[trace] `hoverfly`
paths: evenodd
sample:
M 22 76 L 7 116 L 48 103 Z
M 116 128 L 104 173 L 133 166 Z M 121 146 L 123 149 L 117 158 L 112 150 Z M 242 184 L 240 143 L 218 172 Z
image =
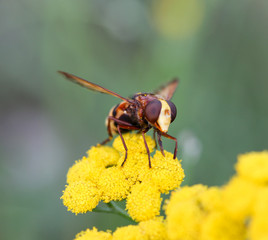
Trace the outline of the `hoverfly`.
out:
M 148 156 L 149 166 L 151 169 L 150 152 L 145 137 L 145 133 L 152 128 L 154 129 L 154 138 L 156 142 L 156 133 L 159 147 L 164 157 L 164 153 L 161 136 L 171 139 L 175 141 L 175 146 L 173 158 L 175 159 L 177 154 L 177 139 L 167 134 L 170 123 L 173 122 L 177 114 L 176 106 L 170 101 L 175 91 L 179 81 L 175 79 L 171 81 L 153 93 L 137 93 L 130 98 L 126 98 L 110 90 L 76 76 L 62 71 L 57 71 L 71 81 L 91 90 L 111 95 L 121 99 L 123 101 L 112 108 L 106 120 L 106 125 L 109 137 L 100 144 L 103 145 L 110 141 L 115 134 L 119 134 L 125 149 L 125 157 L 121 166 L 123 166 L 127 158 L 128 149 L 122 135 L 122 132 L 137 130 L 142 133 Z

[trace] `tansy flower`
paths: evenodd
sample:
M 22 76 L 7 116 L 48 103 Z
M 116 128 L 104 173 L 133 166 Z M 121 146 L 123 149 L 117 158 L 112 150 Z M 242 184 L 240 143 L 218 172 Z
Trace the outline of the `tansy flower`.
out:
M 200 194 L 199 199 L 200 197 L 200 202 L 202 203 L 202 207 L 205 211 L 210 212 L 215 211 L 219 211 L 223 208 L 222 189 L 218 187 L 210 187 L 203 192 L 203 194 Z
M 113 240 L 166 240 L 167 238 L 165 226 L 162 220 L 162 218 L 157 218 L 141 222 L 137 225 L 135 226 L 131 225 L 117 228 L 115 232 L 113 234 Z
M 115 149 L 111 147 L 107 146 L 103 146 L 99 147 L 93 147 L 89 150 L 87 151 L 88 157 L 92 163 L 95 160 L 97 163 L 102 164 L 106 167 L 114 165 L 116 165 L 118 161 L 120 156 L 118 151 Z
M 121 227 L 117 228 L 115 232 L 113 234 L 113 240 L 148 240 L 147 236 L 143 233 L 139 227 L 140 226 L 128 225 L 130 226 Z
M 180 163 L 177 159 L 173 159 L 173 154 L 170 153 L 166 151 L 164 151 L 165 155 L 165 158 L 160 151 L 156 151 L 156 152 L 152 159 L 152 169 L 149 170 L 151 171 L 144 171 L 140 173 L 140 175 L 139 180 L 144 181 L 148 181 L 152 182 L 157 185 L 158 188 L 161 193 L 168 193 L 168 191 L 172 190 L 180 186 L 181 182 L 182 182 L 185 175 Z
M 203 222 L 204 218 L 204 214 L 196 202 L 192 201 L 184 201 L 179 203 L 175 204 L 172 205 L 173 209 L 173 211 L 169 211 L 169 213 L 167 213 L 167 226 L 166 224 L 167 230 L 167 234 L 170 240 L 192 240 L 197 239 L 200 234 L 201 223 Z
M 211 187 L 204 191 L 199 195 L 199 204 L 203 210 L 204 214 L 204 218 L 201 225 L 200 234 L 200 240 L 233 240 L 231 239 L 239 240 L 245 239 L 246 229 L 244 221 L 237 220 L 225 212 L 224 205 L 225 203 L 223 198 L 222 189 L 218 187 Z
M 67 174 L 67 183 L 69 184 L 80 181 L 93 181 L 91 182 L 97 183 L 101 173 L 105 168 L 104 164 L 101 162 L 94 161 L 90 161 L 90 159 L 86 157 L 84 157 L 80 160 L 76 161 L 74 165 L 70 168 Z
M 93 147 L 87 152 L 88 156 L 83 158 L 75 163 L 69 170 L 67 176 L 67 185 L 62 197 L 64 205 L 70 210 L 76 213 L 82 213 L 93 210 L 101 200 L 107 203 L 111 201 L 119 201 L 125 199 L 127 200 L 127 208 L 131 217 L 137 221 L 142 221 L 147 220 L 159 215 L 161 203 L 161 193 L 167 193 L 171 190 L 179 187 L 184 177 L 184 173 L 179 160 L 173 158 L 173 154 L 169 153 L 165 151 L 165 158 L 158 150 L 151 158 L 152 168 L 149 168 L 148 157 L 143 138 L 141 134 L 128 133 L 123 136 L 128 148 L 128 156 L 124 166 L 121 166 L 125 156 L 125 151 L 120 137 L 116 138 L 113 143 L 113 147 L 103 146 Z M 151 137 L 146 136 L 146 140 L 151 153 L 154 150 L 155 142 Z M 86 186 L 82 187 L 85 182 Z
M 160 192 L 154 184 L 155 183 L 147 182 L 137 183 L 132 187 L 131 192 L 127 199 L 126 208 L 127 209 L 130 216 L 136 221 L 142 221 L 150 219 L 157 215 L 159 215 L 160 211 L 161 203 L 162 200 Z
M 209 188 L 202 185 L 196 185 L 191 187 L 184 187 L 177 191 L 172 193 L 170 201 L 167 201 L 165 208 L 167 217 L 166 223 L 167 229 L 167 233 L 170 239 L 183 240 L 210 240 L 244 239 L 245 231 L 244 222 L 235 220 L 224 212 L 221 189 L 216 187 Z
M 205 214 L 200 203 L 200 196 L 208 188 L 205 186 L 197 185 L 192 187 L 184 187 L 172 193 L 169 201 L 167 201 L 165 208 L 167 217 L 166 222 L 167 234 L 170 240 L 193 240 L 198 239 L 200 233 L 201 225 L 204 219 Z
M 256 152 L 240 155 L 236 166 L 237 174 L 224 186 L 220 188 L 214 187 L 209 188 L 201 185 L 197 185 L 190 187 L 184 187 L 172 193 L 170 200 L 166 203 L 165 208 L 167 217 L 166 222 L 167 235 L 169 239 L 200 240 L 250 239 L 252 240 L 256 239 L 261 240 L 268 239 L 268 223 L 267 219 L 268 213 L 268 188 L 267 184 L 268 164 L 267 151 L 258 153 Z
M 147 153 L 138 153 L 132 152 L 128 154 L 128 157 L 124 165 L 121 169 L 124 174 L 126 177 L 131 183 L 133 186 L 136 182 L 140 181 L 140 176 L 148 173 L 148 172 L 153 169 L 149 169 L 148 162 L 148 157 Z M 120 167 L 124 160 L 124 156 L 123 154 L 119 161 Z
M 254 208 L 256 204 L 256 197 L 263 186 L 267 186 L 268 182 L 268 151 L 261 152 L 252 152 L 244 154 L 238 155 L 238 161 L 236 167 L 237 174 L 231 179 L 227 185 L 223 187 L 223 198 L 224 206 L 227 212 L 233 217 L 242 221 L 246 221 L 252 214 Z
M 184 187 L 179 189 L 176 191 L 172 192 L 171 197 L 169 201 L 167 201 L 165 208 L 168 213 L 169 209 L 170 208 L 171 208 L 173 203 L 175 204 L 178 202 L 191 200 L 195 201 L 200 198 L 201 195 L 207 190 L 207 186 L 201 185 L 203 184 L 197 184 L 199 185 L 189 186 L 184 186 Z
M 100 192 L 96 185 L 90 181 L 78 181 L 72 183 L 68 185 L 63 193 L 62 200 L 63 198 L 63 204 L 68 207 L 68 210 L 73 212 L 77 214 L 78 213 L 83 213 L 89 211 L 90 211 L 95 208 L 98 204 L 100 200 Z
M 238 158 L 238 163 L 236 164 L 236 168 L 238 175 L 248 180 L 257 184 L 268 184 L 268 151 L 264 151 L 262 152 L 252 152 L 245 154 L 239 155 Z
M 149 240 L 166 240 L 167 238 L 166 230 L 165 225 L 163 222 L 162 218 L 154 218 L 156 219 L 151 219 L 147 221 L 140 222 L 139 225 L 141 231 L 147 235 Z
M 128 149 L 128 153 L 133 153 L 131 152 L 138 153 L 143 153 L 147 154 L 147 152 L 142 135 L 140 134 L 131 133 L 127 133 L 123 135 L 123 136 Z M 125 149 L 122 142 L 120 137 L 116 137 L 113 143 L 113 147 L 122 155 L 125 155 Z M 145 138 L 150 152 L 152 152 L 154 150 L 155 146 L 155 142 L 150 136 L 146 135 Z
M 246 233 L 245 223 L 242 221 L 235 220 L 228 215 L 227 215 L 222 211 L 212 211 L 206 216 L 201 224 L 200 234 L 200 238 L 196 238 L 196 239 L 201 240 L 241 240 L 245 239 Z
M 95 183 L 97 183 L 100 176 L 102 172 L 105 168 L 109 166 L 116 165 L 120 157 L 118 151 L 111 147 L 106 146 L 102 146 L 100 147 L 93 147 L 87 152 L 88 156 L 89 157 L 84 157 L 80 160 L 75 162 L 75 163 L 69 170 L 67 176 L 67 183 L 70 183 L 78 181 L 89 181 L 89 180 Z
M 109 232 L 98 231 L 94 226 L 92 230 L 88 229 L 77 234 L 75 238 L 75 240 L 112 240 L 112 234 Z
M 184 173 L 178 160 L 173 158 L 172 154 L 165 151 L 165 157 L 158 151 L 151 157 L 152 169 L 148 165 L 148 156 L 144 145 L 142 136 L 137 134 L 127 134 L 123 136 L 129 149 L 127 160 L 122 168 L 121 165 L 124 160 L 125 151 L 120 138 L 116 138 L 112 147 L 102 146 L 90 148 L 88 155 L 75 163 L 70 169 L 67 175 L 67 184 L 62 197 L 64 205 L 75 214 L 93 210 L 101 200 L 107 203 L 111 201 L 126 199 L 126 208 L 131 218 L 140 224 L 116 228 L 114 233 L 99 231 L 95 228 L 83 231 L 76 236 L 75 240 L 122 240 L 235 240 L 267 240 L 268 236 L 268 151 L 258 153 L 256 152 L 240 155 L 236 166 L 237 174 L 225 185 L 221 187 L 209 187 L 202 185 L 186 186 L 178 189 L 183 179 Z M 164 208 L 166 215 L 165 221 L 160 217 L 154 217 L 160 214 L 161 199 L 161 193 L 166 193 L 177 188 L 171 195 L 170 200 L 166 201 Z M 154 147 L 154 141 L 148 136 L 147 140 L 151 153 Z
M 118 201 L 126 198 L 129 192 L 130 187 L 130 183 L 126 178 L 122 170 L 118 167 L 111 167 L 104 170 L 101 175 L 98 182 L 98 186 L 102 193 L 101 195 L 101 199 L 105 202 L 115 201 L 119 200 Z
M 257 196 L 256 198 L 256 202 L 254 206 L 252 218 L 249 228 L 249 235 L 251 240 L 264 240 L 268 239 L 268 187 L 264 187 L 259 191 Z
M 228 214 L 230 214 L 233 218 L 238 219 L 242 221 L 244 220 L 252 214 L 252 212 L 255 202 L 256 195 L 258 191 L 258 186 L 251 182 L 246 179 L 240 178 L 242 177 L 234 176 L 228 183 L 228 184 L 223 187 L 222 194 L 223 198 L 224 208 Z

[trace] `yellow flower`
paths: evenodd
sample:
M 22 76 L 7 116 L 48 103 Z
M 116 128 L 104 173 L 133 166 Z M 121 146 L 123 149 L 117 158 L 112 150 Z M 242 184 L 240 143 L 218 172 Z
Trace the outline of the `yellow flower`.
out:
M 211 187 L 209 188 L 201 194 L 200 195 L 200 202 L 202 203 L 202 207 L 205 211 L 209 212 L 221 210 L 223 208 L 222 191 L 219 187 Z
M 92 230 L 88 229 L 77 234 L 75 238 L 75 240 L 112 240 L 112 234 L 109 232 L 98 231 L 94 226 Z
M 163 222 L 162 218 L 157 218 L 146 221 L 140 222 L 139 225 L 141 231 L 147 235 L 149 240 L 166 240 L 167 238 L 166 230 L 165 225 Z
M 228 184 L 223 187 L 223 199 L 224 207 L 228 214 L 230 214 L 233 218 L 242 220 L 245 219 L 252 214 L 253 207 L 255 202 L 256 195 L 258 191 L 258 186 L 251 182 L 246 179 L 244 179 L 240 177 L 235 176 L 230 180 Z
M 165 158 L 160 151 L 156 151 L 156 152 L 152 159 L 152 168 L 148 171 L 144 171 L 140 173 L 140 177 L 139 180 L 144 181 L 149 181 L 155 183 L 161 193 L 168 193 L 168 191 L 172 190 L 180 186 L 181 182 L 182 182 L 185 175 L 180 163 L 177 159 L 173 159 L 173 154 L 169 153 L 170 152 L 165 151 Z
M 75 162 L 75 163 L 69 170 L 67 174 L 67 183 L 70 184 L 79 181 L 91 181 L 95 183 L 97 183 L 102 171 L 105 169 L 104 164 L 101 162 L 93 161 L 89 161 L 93 159 L 86 158 L 88 157 L 84 157 L 80 160 Z
M 101 175 L 98 182 L 98 187 L 101 191 L 102 192 L 101 197 L 102 200 L 107 203 L 113 200 L 114 201 L 121 200 L 126 198 L 129 192 L 130 187 L 130 183 L 126 178 L 123 172 L 120 168 L 116 167 L 111 167 L 104 170 Z
M 170 200 L 165 202 L 166 221 L 159 217 L 162 198 L 160 193 L 166 193 L 179 187 L 184 177 L 184 173 L 180 163 L 177 159 L 173 159 L 173 155 L 165 151 L 165 158 L 158 150 L 151 159 L 152 169 L 148 165 L 148 156 L 144 144 L 142 136 L 135 134 L 125 134 L 124 138 L 128 147 L 128 157 L 123 167 L 121 165 L 124 160 L 125 152 L 120 137 L 116 138 L 112 147 L 101 146 L 93 147 L 88 151 L 88 155 L 75 163 L 70 169 L 67 175 L 67 184 L 62 196 L 63 203 L 68 209 L 76 214 L 93 210 L 101 200 L 105 202 L 116 201 L 126 199 L 126 208 L 131 218 L 140 224 L 133 226 L 118 227 L 114 233 L 99 231 L 95 228 L 83 231 L 76 236 L 75 240 L 122 240 L 234 240 L 242 240 L 246 239 L 257 240 L 268 240 L 268 223 L 267 219 L 268 213 L 268 151 L 258 153 L 254 152 L 240 155 L 236 166 L 237 174 L 225 185 L 221 187 L 209 187 L 199 184 L 190 187 L 186 186 L 178 189 L 171 194 Z M 150 137 L 146 137 L 151 153 L 155 143 Z
M 196 185 L 192 187 L 184 187 L 175 192 L 172 193 L 169 201 L 167 201 L 165 208 L 167 217 L 166 221 L 166 225 L 168 237 L 172 240 L 191 240 L 198 239 L 200 232 L 201 225 L 204 219 L 205 215 L 200 203 L 200 195 L 207 190 L 207 187 L 202 185 Z
M 259 192 L 256 198 L 256 202 L 254 206 L 254 209 L 251 223 L 250 224 L 249 232 L 250 238 L 252 240 L 267 240 L 268 238 L 268 187 L 263 187 Z
M 261 152 L 252 152 L 245 154 L 243 154 L 238 157 L 238 162 L 236 165 L 236 169 L 238 173 L 238 175 L 244 178 L 257 184 L 268 184 L 268 151 L 265 151 Z
M 162 220 L 162 218 L 157 218 L 141 222 L 137 225 L 133 226 L 134 225 L 130 225 L 125 227 L 121 227 L 117 228 L 113 235 L 113 240 L 166 240 L 167 238 L 165 226 Z
M 206 217 L 204 219 L 201 225 L 201 231 L 200 238 L 196 238 L 202 240 L 241 240 L 245 239 L 246 231 L 245 225 L 243 221 L 238 221 L 231 218 L 223 212 L 217 211 L 213 211 Z
M 179 187 L 185 175 L 180 163 L 177 159 L 173 160 L 173 154 L 165 151 L 165 158 L 160 151 L 156 151 L 155 155 L 151 158 L 152 168 L 149 168 L 148 163 L 148 155 L 139 153 L 130 153 L 124 166 L 122 170 L 127 178 L 134 184 L 137 182 L 149 181 L 155 183 L 155 185 L 161 193 L 166 193 L 171 190 Z M 124 158 L 122 157 L 119 162 L 123 161 Z
M 121 167 L 122 172 L 123 172 L 127 179 L 133 184 L 134 184 L 138 181 L 140 181 L 140 175 L 143 173 L 147 173 L 152 169 L 149 169 L 148 155 L 143 153 L 138 153 L 133 152 L 129 153 L 126 161 L 123 167 Z M 124 160 L 124 156 L 122 156 L 119 161 L 118 164 L 121 166 L 121 165 Z
M 174 161 L 172 153 L 165 152 L 165 158 L 158 150 L 151 159 L 153 168 L 149 168 L 149 164 L 148 157 L 143 138 L 141 134 L 128 133 L 123 135 L 128 149 L 128 155 L 124 166 L 121 166 L 125 156 L 125 150 L 119 136 L 114 140 L 113 147 L 101 146 L 93 147 L 87 152 L 88 156 L 83 158 L 75 163 L 69 170 L 67 176 L 67 185 L 62 198 L 64 204 L 70 210 L 76 213 L 83 213 L 87 211 L 91 211 L 101 200 L 107 203 L 111 201 L 117 201 L 127 199 L 127 208 L 131 217 L 137 221 L 143 221 L 154 217 L 159 214 L 161 203 L 161 193 L 166 193 L 171 190 L 179 187 L 184 177 L 184 173 L 180 163 L 176 158 Z M 145 137 L 151 153 L 154 150 L 155 142 L 150 136 Z M 87 184 L 83 187 L 83 183 Z
M 88 211 L 92 211 L 98 204 L 100 200 L 100 193 L 98 189 L 96 188 L 95 184 L 89 181 L 79 181 L 70 184 L 66 186 L 66 188 L 63 193 L 62 200 L 63 198 L 63 204 L 68 207 L 68 210 L 73 212 L 76 214 L 80 213 L 84 213 Z
M 147 151 L 144 142 L 143 137 L 141 134 L 131 133 L 127 133 L 123 135 L 126 145 L 128 149 L 128 153 L 134 152 L 135 153 L 146 153 L 147 155 Z M 114 141 L 113 143 L 113 147 L 123 155 L 125 155 L 125 149 L 122 142 L 120 137 L 117 137 Z M 154 150 L 155 146 L 155 142 L 151 137 L 146 135 L 145 138 L 150 152 L 152 152 Z
M 201 225 L 204 219 L 204 214 L 198 205 L 193 201 L 182 201 L 184 202 L 173 203 L 172 206 L 172 211 L 167 212 L 167 220 L 166 222 L 167 232 L 169 239 L 174 240 L 191 240 L 198 239 L 200 232 Z
M 170 239 L 199 240 L 203 233 L 205 237 L 202 239 L 206 239 L 206 234 L 210 237 L 210 228 L 211 224 L 209 220 L 207 226 L 202 230 L 207 219 L 207 217 L 222 209 L 222 197 L 220 188 L 214 187 L 209 188 L 205 186 L 199 184 L 191 187 L 186 186 L 172 193 L 170 200 L 166 202 L 165 208 L 167 217 L 166 223 L 167 227 L 167 232 Z M 215 215 L 211 215 L 211 219 L 212 217 Z M 214 238 L 207 238 L 212 239 Z
M 130 226 L 121 227 L 117 228 L 115 232 L 113 234 L 113 240 L 149 240 L 147 236 L 143 233 L 142 233 L 140 228 L 138 226 L 128 225 Z
M 87 151 L 88 157 L 91 161 L 95 161 L 99 163 L 103 163 L 105 167 L 110 166 L 116 165 L 117 164 L 120 157 L 119 152 L 115 149 L 111 147 L 107 146 L 99 146 L 95 147 L 92 147 L 91 149 Z
M 136 221 L 144 221 L 150 219 L 154 217 L 160 213 L 160 209 L 162 198 L 161 200 L 161 195 L 157 188 L 153 183 L 149 182 L 144 182 L 135 184 L 131 189 L 131 192 L 127 199 L 126 208 L 127 209 L 130 216 Z
M 185 186 L 181 188 L 176 191 L 172 192 L 170 199 L 165 206 L 167 213 L 169 210 L 170 207 L 172 210 L 172 206 L 173 202 L 175 204 L 178 202 L 190 200 L 194 200 L 195 201 L 199 196 L 200 198 L 201 194 L 207 190 L 207 186 L 206 186 L 199 184 L 198 185 L 190 186 Z

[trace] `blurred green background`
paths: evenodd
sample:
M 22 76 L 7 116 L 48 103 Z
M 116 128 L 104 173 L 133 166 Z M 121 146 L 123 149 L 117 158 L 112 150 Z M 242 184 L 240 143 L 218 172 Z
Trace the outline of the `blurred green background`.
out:
M 54 0 L 39 1 L 27 0 L 0 1 L 0 68 L 1 74 L 0 101 L 0 239 L 40 240 L 47 239 L 73 239 L 76 233 L 94 226 L 102 230 L 110 229 L 130 223 L 119 217 L 98 213 L 89 213 L 75 216 L 63 206 L 60 197 L 65 184 L 65 177 L 69 167 L 78 159 L 82 157 L 90 146 L 105 139 L 107 135 L 104 122 L 110 108 L 120 101 L 113 97 L 88 91 L 63 79 L 56 71 L 63 70 L 77 75 L 99 84 L 124 96 L 128 96 L 139 91 L 151 91 L 176 76 L 182 79 L 173 99 L 178 109 L 178 116 L 168 132 L 179 139 L 179 157 L 183 159 L 183 166 L 186 172 L 185 184 L 201 183 L 211 185 L 220 185 L 225 183 L 234 172 L 234 164 L 238 154 L 254 150 L 258 151 L 267 148 L 268 96 L 268 1 L 264 0 L 225 1 L 221 0 L 155 0 L 151 1 L 131 0 L 90 0 L 86 1 Z M 174 141 L 164 140 L 165 149 L 173 151 Z

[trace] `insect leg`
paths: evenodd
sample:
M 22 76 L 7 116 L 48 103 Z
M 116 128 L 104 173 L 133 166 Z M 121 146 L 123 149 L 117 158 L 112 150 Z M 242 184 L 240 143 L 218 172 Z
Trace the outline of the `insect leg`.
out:
M 127 146 L 121 132 L 120 128 L 127 129 L 131 128 L 129 127 L 131 126 L 125 126 L 117 125 L 117 130 L 121 139 L 123 144 L 126 151 L 125 158 L 121 166 L 122 168 L 125 163 L 127 159 L 127 149 L 128 151 Z
M 141 129 L 137 127 L 128 122 L 121 120 L 118 119 L 114 117 L 110 116 L 109 115 L 108 119 L 112 120 L 118 124 L 120 124 L 122 126 L 127 126 L 134 127 L 138 129 Z M 135 128 L 134 130 L 136 130 Z
M 111 121 L 110 117 L 109 119 L 108 117 L 107 129 L 109 137 L 102 142 L 101 141 L 100 145 L 104 145 L 110 141 L 111 141 L 113 137 L 112 134 L 110 125 Z
M 150 153 L 148 146 L 146 141 L 145 136 L 146 131 L 142 131 L 142 134 L 144 141 L 145 146 L 147 151 L 149 163 L 149 168 L 151 168 Z
M 119 134 L 121 139 L 126 152 L 125 154 L 125 158 L 121 166 L 123 166 L 127 158 L 127 152 L 128 150 L 125 142 L 121 132 L 120 128 L 122 129 L 135 130 L 139 130 L 140 128 L 129 123 L 115 118 L 111 116 L 107 117 L 112 120 L 118 124 L 117 126 L 117 130 Z
M 154 128 L 153 132 L 153 136 L 155 143 L 156 149 L 158 149 L 156 137 L 156 130 Z
M 122 134 L 120 130 L 120 128 L 122 129 L 135 130 L 141 129 L 135 126 L 129 126 L 117 125 L 117 129 L 123 144 L 126 151 L 125 158 L 121 166 L 123 166 L 127 158 L 127 150 L 128 150 L 124 140 Z
M 159 147 L 163 156 L 165 157 L 164 150 L 163 151 L 163 146 L 161 137 L 161 133 L 159 132 L 157 132 L 157 136 Z
M 171 139 L 175 141 L 175 147 L 174 152 L 173 159 L 175 159 L 177 155 L 177 150 L 178 146 L 177 139 L 176 138 L 169 135 L 167 133 L 161 132 L 161 135 L 167 138 Z
M 109 116 L 108 119 L 110 119 L 117 123 L 120 127 L 122 129 L 135 130 L 139 130 L 140 128 L 141 127 L 135 126 L 125 121 L 120 120 L 115 118 L 111 116 Z
M 104 145 L 108 142 L 112 140 L 113 137 L 110 124 L 112 120 L 121 126 L 119 127 L 121 128 L 131 130 L 138 130 L 141 128 L 132 125 L 132 124 L 129 123 L 115 118 L 111 116 L 108 116 L 108 120 L 107 129 L 109 137 L 103 141 L 100 145 Z
M 117 129 L 120 136 L 122 142 L 125 149 L 125 157 L 123 162 L 121 166 L 122 168 L 127 158 L 127 153 L 128 149 L 126 145 L 123 137 L 120 129 L 120 125 L 117 125 Z
M 108 137 L 108 138 L 101 142 L 100 145 L 104 145 L 112 140 L 112 137 Z
M 122 129 L 135 130 L 140 130 L 140 127 L 134 126 L 132 124 L 132 126 L 128 123 L 126 122 L 128 124 L 126 127 L 126 125 L 122 125 L 118 124 L 117 127 L 117 129 L 123 143 L 124 147 L 126 151 L 125 159 L 124 160 L 121 166 L 123 166 L 127 158 L 127 147 L 124 141 L 123 137 L 121 133 L 120 128 Z M 145 133 L 150 129 L 146 129 L 142 131 L 141 130 L 144 141 L 145 146 L 147 151 L 149 163 L 149 168 L 151 168 L 150 153 L 145 137 Z M 125 122 L 117 119 L 115 119 L 116 123 L 117 121 L 123 124 L 124 122 L 125 124 Z

